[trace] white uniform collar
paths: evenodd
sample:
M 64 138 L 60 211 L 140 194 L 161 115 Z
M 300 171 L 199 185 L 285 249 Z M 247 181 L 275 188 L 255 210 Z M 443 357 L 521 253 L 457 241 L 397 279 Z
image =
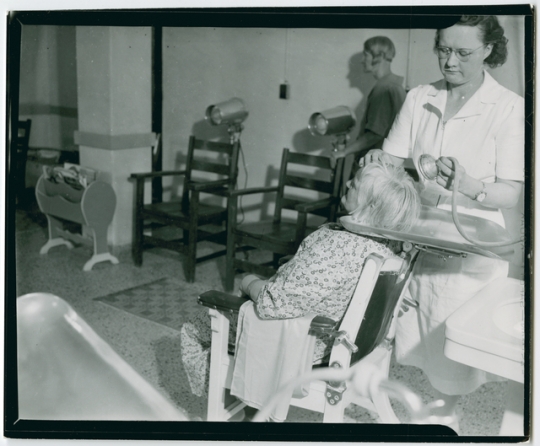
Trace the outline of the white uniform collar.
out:
M 498 101 L 502 91 L 500 86 L 487 71 L 484 70 L 484 79 L 482 84 L 478 90 L 455 116 L 456 118 L 473 115 L 481 113 L 484 104 L 492 104 Z M 431 85 L 427 94 L 429 103 L 438 108 L 441 112 L 441 117 L 444 110 L 447 95 L 446 80 L 442 79 Z

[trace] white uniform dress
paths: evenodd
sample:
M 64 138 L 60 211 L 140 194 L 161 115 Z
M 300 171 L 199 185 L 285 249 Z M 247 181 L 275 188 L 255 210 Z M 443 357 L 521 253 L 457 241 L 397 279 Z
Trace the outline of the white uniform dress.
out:
M 441 156 L 455 157 L 469 175 L 488 183 L 499 179 L 524 181 L 524 102 L 523 98 L 501 86 L 485 71 L 483 84 L 454 117 L 444 123 L 443 118 L 447 96 L 446 81 L 442 80 L 430 85 L 420 86 L 410 91 L 383 146 L 384 152 L 403 158 L 412 157 L 416 165 L 420 154 L 428 153 L 437 158 Z M 461 364 L 444 357 L 445 321 L 450 315 L 491 281 L 508 275 L 508 262 L 473 255 L 445 260 L 433 254 L 420 253 L 409 289 L 410 297 L 419 304 L 418 309 L 411 309 L 399 318 L 396 339 L 396 357 L 399 363 L 421 367 L 434 387 L 445 394 L 454 395 L 470 393 L 485 382 L 499 380 L 496 376 Z M 477 202 L 461 195 L 458 201 L 458 212 L 480 216 L 505 226 L 501 211 L 484 207 Z M 450 193 L 431 181 L 422 197 L 424 203 L 450 209 Z

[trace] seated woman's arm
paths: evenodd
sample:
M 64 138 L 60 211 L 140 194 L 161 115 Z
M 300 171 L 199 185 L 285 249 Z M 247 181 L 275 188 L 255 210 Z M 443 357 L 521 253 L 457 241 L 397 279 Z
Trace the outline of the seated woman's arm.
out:
M 267 280 L 260 279 L 260 278 L 254 275 L 248 274 L 243 279 L 240 286 L 240 290 L 248 296 L 256 303 L 261 290 L 267 282 Z

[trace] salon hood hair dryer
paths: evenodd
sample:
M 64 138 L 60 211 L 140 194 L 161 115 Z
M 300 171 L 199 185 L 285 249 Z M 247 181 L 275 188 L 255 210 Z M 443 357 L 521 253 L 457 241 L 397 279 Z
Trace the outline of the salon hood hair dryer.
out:
M 356 118 L 350 108 L 346 106 L 339 106 L 320 112 L 313 113 L 310 117 L 308 123 L 308 128 L 313 136 L 328 136 L 333 135 L 334 139 L 332 142 L 334 152 L 335 151 L 343 150 L 349 137 L 349 132 L 353 129 L 356 124 Z
M 242 99 L 236 97 L 207 107 L 205 114 L 205 118 L 212 126 L 224 125 L 228 125 L 228 131 L 232 144 L 239 141 L 241 132 L 244 128 L 242 122 L 248 117 L 249 113 Z
M 456 158 L 452 157 L 446 157 L 453 163 L 454 169 L 454 181 L 452 189 L 452 199 L 451 203 L 452 211 L 452 217 L 455 225 L 458 231 L 464 239 L 475 245 L 483 247 L 499 247 L 512 245 L 522 242 L 521 238 L 505 242 L 485 242 L 473 239 L 470 235 L 468 235 L 460 224 L 457 209 L 457 201 L 460 176 L 458 169 L 459 164 Z M 418 170 L 422 177 L 429 181 L 434 181 L 437 177 L 439 173 L 439 168 L 437 165 L 437 161 L 432 155 L 426 154 L 422 154 L 418 160 Z

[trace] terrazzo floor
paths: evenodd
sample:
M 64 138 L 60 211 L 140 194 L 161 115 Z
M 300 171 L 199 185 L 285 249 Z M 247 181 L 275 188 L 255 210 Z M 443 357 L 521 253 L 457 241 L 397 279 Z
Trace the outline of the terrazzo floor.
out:
M 190 419 L 205 419 L 206 401 L 193 395 L 186 387 L 186 380 L 180 362 L 180 337 L 178 331 L 138 317 L 99 302 L 95 298 L 166 277 L 184 280 L 181 255 L 169 251 L 157 249 L 145 252 L 143 266 L 139 268 L 134 266 L 128 249 L 117 249 L 112 252 L 121 262 L 116 266 L 107 262 L 96 264 L 91 272 L 83 272 L 82 267 L 91 255 L 91 247 L 82 246 L 69 250 L 64 247 L 52 248 L 47 255 L 39 255 L 39 249 L 47 240 L 46 220 L 35 208 L 30 207 L 28 212 L 16 210 L 16 291 L 17 297 L 32 292 L 49 292 L 62 298 L 142 376 L 176 405 L 187 412 Z M 488 383 L 473 393 L 461 398 L 457 410 L 460 421 L 461 436 L 497 436 L 503 415 L 505 383 Z M 406 385 L 423 398 L 425 403 L 432 401 L 434 397 L 424 374 L 417 368 L 400 366 L 392 362 L 391 377 Z M 223 290 L 224 257 L 197 265 L 195 285 L 201 292 L 212 289 Z M 373 423 L 377 421 L 377 415 L 351 404 L 346 412 L 346 421 L 350 423 Z M 322 416 L 313 412 L 291 407 L 287 422 L 322 422 Z M 214 250 L 214 246 L 210 244 L 201 247 L 201 252 Z

